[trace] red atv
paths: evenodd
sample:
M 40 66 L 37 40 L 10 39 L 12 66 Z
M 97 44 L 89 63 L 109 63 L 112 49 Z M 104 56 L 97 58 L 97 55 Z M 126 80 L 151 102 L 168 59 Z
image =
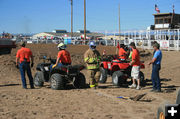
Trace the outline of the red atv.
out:
M 121 86 L 122 85 L 126 82 L 128 78 L 131 78 L 131 72 L 132 66 L 129 65 L 130 61 L 120 59 L 116 56 L 109 55 L 102 59 L 101 66 L 100 70 L 101 74 L 99 82 L 102 83 L 106 83 L 107 77 L 108 75 L 112 76 L 112 81 L 113 85 L 117 86 Z M 140 71 L 140 75 L 141 85 L 144 85 L 145 83 L 144 76 L 143 72 Z M 141 69 L 144 69 L 145 67 L 145 66 L 142 62 L 141 64 Z

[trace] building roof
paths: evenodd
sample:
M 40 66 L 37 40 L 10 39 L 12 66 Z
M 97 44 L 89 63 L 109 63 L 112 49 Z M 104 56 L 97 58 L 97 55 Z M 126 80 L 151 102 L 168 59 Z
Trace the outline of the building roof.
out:
M 48 32 L 43 32 L 54 36 L 62 36 L 62 37 L 66 34 L 66 35 L 71 36 L 71 33 L 60 33 Z M 101 33 L 95 33 L 91 32 L 93 33 L 87 33 L 85 34 L 89 37 L 95 36 L 93 37 L 101 37 L 105 35 Z M 80 33 L 74 32 L 73 35 L 73 37 L 79 37 L 84 34 Z
M 172 15 L 174 13 L 159 13 L 155 14 L 152 15 L 156 16 L 167 15 Z M 180 14 L 176 14 L 175 12 L 175 15 L 180 15 Z

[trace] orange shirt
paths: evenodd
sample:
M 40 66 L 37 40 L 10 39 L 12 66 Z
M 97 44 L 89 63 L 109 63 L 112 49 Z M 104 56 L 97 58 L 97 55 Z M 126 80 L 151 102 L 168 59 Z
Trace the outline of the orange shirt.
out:
M 60 58 L 60 61 L 58 62 L 63 63 L 71 63 L 71 57 L 69 52 L 65 50 L 62 50 L 58 52 L 58 56 L 56 57 Z
M 28 48 L 23 47 L 17 51 L 16 57 L 20 59 L 20 63 L 22 63 L 26 58 L 28 63 L 29 61 L 30 63 L 30 58 L 32 55 L 32 53 L 30 49 Z
M 132 54 L 132 61 L 135 60 L 135 64 L 134 62 L 133 66 L 140 66 L 140 57 L 138 49 L 133 49 Z
M 123 48 L 119 48 L 119 58 L 122 59 L 128 59 L 126 57 L 126 53 L 127 53 Z

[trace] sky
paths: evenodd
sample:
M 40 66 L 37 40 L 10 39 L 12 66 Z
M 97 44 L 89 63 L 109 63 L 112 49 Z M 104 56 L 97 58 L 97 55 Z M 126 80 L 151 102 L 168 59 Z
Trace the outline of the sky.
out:
M 70 32 L 71 24 L 70 20 L 71 16 L 71 11 L 70 0 L 0 0 L 0 33 L 4 31 L 11 33 L 33 33 L 46 32 L 50 32 L 55 29 L 64 29 Z M 180 0 L 86 0 L 87 14 L 87 29 L 91 31 L 106 31 L 111 32 L 118 31 L 119 26 L 118 16 L 119 13 L 118 8 L 119 3 L 120 7 L 121 29 L 122 31 L 131 30 L 143 30 L 154 23 L 154 19 L 152 14 L 156 13 L 154 6 L 157 4 L 162 14 L 163 13 L 172 12 L 172 5 L 175 4 L 175 12 L 180 14 Z M 74 0 L 74 31 L 76 31 L 84 28 L 84 0 Z

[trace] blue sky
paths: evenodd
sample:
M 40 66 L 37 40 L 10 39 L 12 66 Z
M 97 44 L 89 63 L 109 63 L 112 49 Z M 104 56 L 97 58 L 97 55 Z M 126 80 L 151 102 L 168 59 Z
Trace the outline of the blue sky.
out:
M 0 0 L 0 16 L 1 14 L 0 23 L 0 32 L 4 31 L 12 33 L 28 33 L 49 32 L 55 29 L 65 29 L 70 32 L 70 4 L 69 0 Z M 86 0 L 87 4 L 87 29 L 93 31 L 118 31 L 118 5 L 120 2 L 121 10 L 121 30 L 135 30 L 146 29 L 149 25 L 154 24 L 153 15 L 151 14 L 155 13 L 154 5 L 157 4 L 162 13 L 172 12 L 172 5 L 175 4 L 175 13 L 180 13 L 180 0 Z M 74 31 L 84 28 L 83 23 L 84 25 L 83 19 L 84 21 L 83 14 L 84 16 L 83 6 L 84 0 L 74 0 Z

